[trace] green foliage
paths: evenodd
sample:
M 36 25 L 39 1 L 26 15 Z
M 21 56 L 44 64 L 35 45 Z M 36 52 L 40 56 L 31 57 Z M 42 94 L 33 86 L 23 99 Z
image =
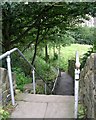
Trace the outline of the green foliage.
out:
M 43 58 L 44 54 L 44 50 L 43 48 L 41 52 L 42 56 L 36 57 L 36 61 L 35 63 L 37 72 L 44 77 L 48 77 L 47 76 L 51 78 L 51 76 L 53 76 L 55 75 L 51 75 L 55 73 L 54 72 L 50 72 L 50 68 L 51 69 L 54 69 L 50 66 L 57 67 L 59 67 L 61 70 L 66 71 L 68 70 L 68 60 L 72 60 L 71 59 L 75 60 L 75 54 L 77 50 L 79 53 L 80 58 L 82 58 L 83 54 L 84 54 L 89 50 L 91 49 L 89 48 L 93 46 L 89 45 L 86 45 L 76 44 L 72 44 L 69 46 L 62 47 L 61 45 L 60 52 L 60 56 L 59 58 L 58 48 L 55 48 L 56 55 L 57 53 L 58 55 L 58 59 L 54 60 L 53 59 L 54 55 L 53 48 L 52 46 L 49 46 L 50 51 L 49 49 L 49 51 L 50 55 L 49 53 L 50 57 L 49 62 L 47 65 Z M 30 49 L 27 51 L 26 50 L 25 56 L 30 60 L 31 53 L 32 53 Z M 48 72 L 49 70 L 49 73 L 46 72 Z M 47 75 L 44 75 L 45 74 Z M 53 78 L 55 77 L 52 77 Z
M 9 112 L 1 108 L 0 109 L 0 116 L 1 120 L 8 120 L 6 119 L 10 117 L 10 116 Z
M 89 45 L 74 44 L 69 45 L 71 46 L 61 47 L 60 53 L 60 57 L 58 57 L 58 60 L 52 61 L 50 61 L 50 64 L 54 66 L 59 66 L 60 69 L 64 71 L 67 71 L 68 69 L 68 60 L 75 60 L 75 54 L 77 50 L 79 53 L 80 59 L 83 55 L 84 54 L 91 48 L 89 47 L 93 47 Z M 53 53 L 51 50 L 51 55 L 52 57 Z M 57 52 L 57 49 L 56 50 Z
M 29 2 L 27 5 L 22 2 L 14 2 L 8 3 L 10 2 L 4 2 L 6 3 L 1 5 L 2 9 L 2 26 L 3 32 L 2 30 L 3 36 L 3 41 L 2 39 L 3 45 L 2 47 L 6 50 L 8 50 L 13 47 L 20 47 L 18 48 L 29 46 L 35 42 L 37 36 L 38 26 L 40 30 L 39 41 L 39 42 L 43 42 L 42 39 L 46 38 L 50 38 L 48 37 L 51 36 L 56 36 L 58 32 L 58 29 L 55 29 L 53 32 L 52 29 L 57 28 L 59 28 L 61 37 L 62 39 L 63 33 L 60 32 L 62 31 L 66 32 L 65 31 L 73 28 L 74 25 L 76 25 L 82 21 L 81 18 L 87 19 L 85 18 L 89 19 L 85 16 L 91 15 L 94 16 L 95 14 L 96 9 L 96 5 L 90 2 L 91 3 L 86 2 L 82 3 L 82 2 L 59 2 L 53 2 L 52 4 L 44 2 L 45 3 L 39 2 L 35 3 Z M 51 29 L 50 35 L 49 34 L 46 35 Z
M 36 70 L 39 75 L 42 76 L 43 79 L 47 81 L 51 81 L 55 79 L 56 75 L 56 73 L 53 68 L 52 66 L 51 66 L 47 63 L 41 58 L 37 56 L 35 63 Z
M 31 68 L 27 62 L 17 53 L 14 54 L 14 52 L 11 56 L 12 59 L 11 62 L 13 68 L 20 68 L 23 73 L 24 71 L 24 73 L 26 76 L 31 74 Z M 31 55 L 30 54 L 30 56 L 31 56 Z M 25 55 L 25 57 L 26 57 L 26 56 Z
M 91 49 L 85 53 L 81 59 L 81 70 L 83 68 L 85 64 L 87 59 L 91 54 L 92 52 L 93 54 L 93 48 L 89 48 Z
M 36 93 L 39 94 L 44 94 L 44 86 L 37 85 L 36 88 Z
M 94 41 L 93 50 L 95 53 L 96 51 L 96 41 Z
M 25 76 L 24 72 L 19 68 L 13 68 L 13 70 L 16 75 L 16 79 L 17 89 L 21 89 L 19 90 L 23 91 L 23 88 L 25 84 L 33 82 L 32 81 L 32 80 L 29 76 Z
M 58 60 L 58 55 L 59 54 L 55 53 L 54 54 L 53 60 Z
M 73 35 L 75 39 L 75 42 L 81 44 L 86 44 L 93 45 L 94 41 L 94 27 L 90 27 L 86 26 L 82 27 L 83 26 L 81 26 L 77 27 L 74 31 L 74 35 Z
M 83 104 L 82 105 L 79 101 L 78 108 L 78 118 L 82 119 L 86 118 L 86 109 Z

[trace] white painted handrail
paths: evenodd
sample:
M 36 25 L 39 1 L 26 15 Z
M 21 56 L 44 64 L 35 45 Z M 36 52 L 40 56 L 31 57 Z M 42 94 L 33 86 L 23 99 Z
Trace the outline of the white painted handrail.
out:
M 75 72 L 75 94 L 74 92 L 75 96 L 75 101 L 74 112 L 74 116 L 77 120 L 78 112 L 78 99 L 79 85 L 79 78 L 80 72 L 80 68 L 79 55 L 77 51 L 76 53 L 76 60 L 75 67 L 76 65 Z
M 11 67 L 11 62 L 10 55 L 8 55 L 6 61 L 7 59 L 7 62 L 8 74 L 10 87 L 11 98 L 12 100 L 12 105 L 15 105 L 14 93 L 13 86 L 12 76 Z

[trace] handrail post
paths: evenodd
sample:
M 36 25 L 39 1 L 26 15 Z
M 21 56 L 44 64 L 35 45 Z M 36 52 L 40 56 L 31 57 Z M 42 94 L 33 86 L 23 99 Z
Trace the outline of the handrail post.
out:
M 74 115 L 76 119 L 78 115 L 78 100 L 79 86 L 79 80 L 80 68 L 79 70 L 80 66 L 79 57 L 78 52 L 76 52 L 76 60 L 75 67 L 76 65 L 75 74 L 75 104 Z
M 36 89 L 35 78 L 35 70 L 33 68 L 32 72 L 33 76 L 33 93 L 35 94 L 36 93 Z
M 10 90 L 12 103 L 13 107 L 15 105 L 14 92 L 13 86 L 12 77 L 11 66 L 11 62 L 10 55 L 8 55 L 6 59 L 7 62 L 8 74 L 10 86 Z

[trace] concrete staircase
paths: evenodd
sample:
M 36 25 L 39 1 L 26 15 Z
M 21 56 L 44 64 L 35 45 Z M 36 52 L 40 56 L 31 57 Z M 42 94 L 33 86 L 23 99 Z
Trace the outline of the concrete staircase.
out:
M 74 118 L 74 96 L 70 96 L 54 95 L 43 95 L 35 94 L 37 95 L 29 94 L 19 94 L 21 95 L 17 96 L 17 101 L 16 101 L 18 105 L 16 107 L 11 116 L 11 118 L 43 118 L 41 119 L 48 118 Z

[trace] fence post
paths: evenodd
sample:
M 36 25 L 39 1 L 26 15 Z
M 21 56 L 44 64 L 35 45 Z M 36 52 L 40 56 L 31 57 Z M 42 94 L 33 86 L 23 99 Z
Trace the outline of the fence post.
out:
M 10 86 L 10 90 L 12 103 L 13 107 L 15 105 L 14 92 L 13 86 L 12 77 L 11 66 L 11 62 L 10 55 L 8 55 L 6 59 L 7 62 L 8 74 Z
M 36 89 L 35 78 L 35 70 L 33 68 L 32 72 L 33 76 L 33 93 L 35 94 L 36 93 Z
M 76 60 L 75 67 L 76 65 L 75 74 L 75 118 L 77 118 L 78 112 L 78 99 L 79 85 L 79 80 L 80 68 L 79 70 L 80 66 L 79 57 L 78 52 L 76 52 Z

